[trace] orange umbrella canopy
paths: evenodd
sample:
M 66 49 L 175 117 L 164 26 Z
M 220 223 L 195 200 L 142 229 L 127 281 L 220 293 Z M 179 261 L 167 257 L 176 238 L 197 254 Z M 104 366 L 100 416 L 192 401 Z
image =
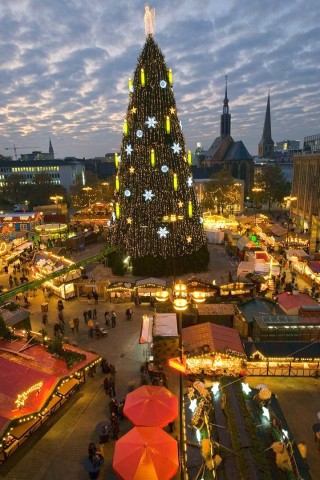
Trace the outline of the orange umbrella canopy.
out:
M 164 427 L 177 418 L 178 414 L 178 398 L 166 388 L 161 386 L 154 386 L 144 385 L 127 394 L 123 411 L 126 416 L 134 425 L 141 426 L 153 426 Z
M 121 480 L 169 480 L 175 475 L 179 467 L 177 442 L 168 434 L 158 427 L 134 427 L 116 442 L 113 460 L 113 468 Z

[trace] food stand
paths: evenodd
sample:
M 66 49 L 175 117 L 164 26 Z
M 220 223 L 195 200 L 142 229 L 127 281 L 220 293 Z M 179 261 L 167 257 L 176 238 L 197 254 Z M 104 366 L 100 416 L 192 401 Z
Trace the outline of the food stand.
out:
M 195 277 L 191 277 L 186 283 L 188 292 L 200 291 L 204 293 L 206 298 L 212 298 L 217 296 L 219 291 L 219 287 L 216 284 L 212 283 L 211 284 L 203 281 Z
M 132 299 L 133 287 L 134 289 L 133 283 L 129 282 L 112 282 L 114 283 L 110 283 L 106 289 L 106 300 L 110 300 L 111 303 L 126 302 L 130 302 Z
M 32 271 L 35 278 L 43 278 L 59 270 L 70 267 L 75 264 L 71 261 L 67 259 L 45 251 L 43 251 L 35 255 Z M 81 278 L 82 272 L 80 268 L 75 268 L 75 269 L 54 278 L 54 279 L 46 281 L 43 285 L 57 295 L 64 299 L 68 299 L 76 296 L 74 281 Z
M 136 281 L 134 288 L 134 295 L 137 300 L 138 298 L 140 303 L 143 302 L 143 303 L 152 301 L 155 298 L 156 292 L 167 288 L 166 281 L 152 277 L 145 279 Z
M 233 283 L 230 283 L 222 285 L 220 285 L 220 297 L 228 297 L 229 299 L 233 299 L 241 297 L 248 297 L 253 296 L 254 291 L 255 287 L 256 286 L 251 283 L 237 282 Z

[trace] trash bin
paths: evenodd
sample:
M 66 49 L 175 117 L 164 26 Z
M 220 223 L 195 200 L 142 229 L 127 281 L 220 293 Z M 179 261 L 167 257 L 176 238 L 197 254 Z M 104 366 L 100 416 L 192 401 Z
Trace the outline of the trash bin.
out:
M 42 303 L 41 306 L 41 311 L 44 312 L 48 312 L 48 303 Z

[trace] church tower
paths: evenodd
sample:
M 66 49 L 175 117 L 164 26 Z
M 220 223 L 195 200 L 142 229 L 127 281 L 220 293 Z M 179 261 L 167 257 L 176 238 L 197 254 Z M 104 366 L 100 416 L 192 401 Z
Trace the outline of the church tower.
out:
M 230 135 L 231 127 L 231 115 L 229 112 L 229 101 L 227 95 L 227 76 L 225 76 L 226 82 L 225 91 L 225 95 L 223 107 L 223 112 L 221 116 L 220 135 L 221 138 L 226 137 L 224 136 Z
M 274 152 L 274 143 L 271 136 L 271 125 L 270 102 L 270 93 L 269 91 L 268 96 L 264 125 L 262 137 L 258 145 L 258 158 L 271 158 Z
M 49 159 L 54 159 L 54 152 L 51 140 L 49 137 Z

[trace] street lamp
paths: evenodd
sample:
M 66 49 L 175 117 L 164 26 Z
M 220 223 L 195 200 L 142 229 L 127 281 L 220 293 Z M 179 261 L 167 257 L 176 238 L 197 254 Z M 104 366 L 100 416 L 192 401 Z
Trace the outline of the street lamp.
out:
M 252 191 L 254 194 L 255 203 L 254 201 L 255 209 L 255 225 L 257 224 L 256 220 L 257 216 L 257 201 L 258 193 L 263 191 L 265 190 L 261 187 L 255 186 L 252 189 Z
M 289 195 L 291 196 L 284 197 L 284 201 L 288 203 L 286 204 L 289 204 L 288 212 L 286 213 L 287 219 L 287 224 L 286 241 L 286 249 L 288 249 L 289 243 L 289 230 L 291 211 L 291 204 L 292 202 L 297 200 L 297 197 L 293 196 Z
M 93 189 L 92 187 L 86 186 L 88 187 L 83 187 L 82 190 L 85 191 L 88 198 L 88 205 L 90 211 L 91 206 L 91 202 L 90 193 Z
M 178 283 L 174 283 L 172 291 L 163 290 L 155 293 L 155 297 L 157 301 L 164 302 L 168 300 L 172 303 L 175 310 L 178 314 L 179 351 L 180 361 L 180 365 L 183 366 L 183 353 L 182 330 L 182 313 L 188 308 L 188 304 L 193 302 L 200 303 L 205 302 L 205 292 L 199 291 L 188 292 L 187 285 L 179 281 Z M 179 387 L 180 393 L 179 395 L 180 411 L 179 419 L 180 423 L 180 456 L 181 461 L 180 463 L 181 467 L 185 472 L 185 458 L 186 454 L 184 438 L 183 417 L 183 410 L 184 406 L 183 397 L 183 384 L 182 373 L 181 371 L 179 381 Z M 183 474 L 180 478 L 184 478 Z
M 56 210 L 58 214 L 58 207 L 59 203 L 63 200 L 63 197 L 58 195 L 54 195 L 56 196 L 50 196 L 50 200 L 52 200 L 56 205 Z

